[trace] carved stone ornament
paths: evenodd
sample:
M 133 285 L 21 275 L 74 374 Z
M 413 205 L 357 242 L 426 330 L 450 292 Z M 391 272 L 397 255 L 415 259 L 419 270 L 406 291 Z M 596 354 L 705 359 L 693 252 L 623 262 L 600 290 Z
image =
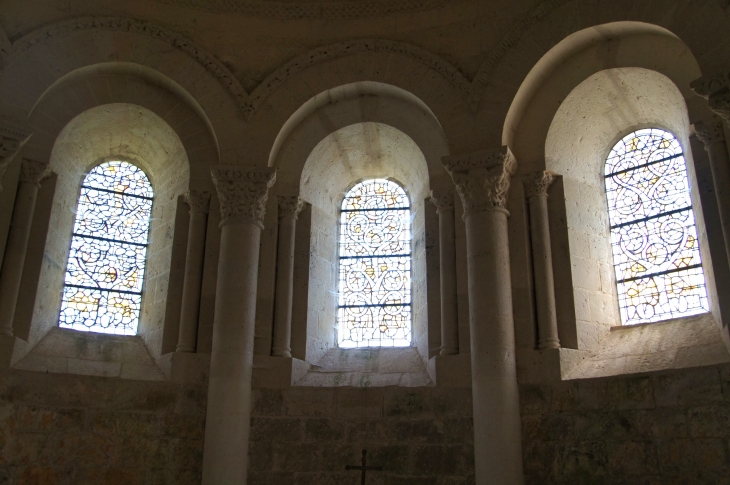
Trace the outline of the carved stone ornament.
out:
M 717 142 L 725 142 L 725 137 L 722 120 L 717 117 L 712 117 L 714 118 L 701 122 L 694 123 L 695 133 L 698 139 L 704 144 L 706 148 Z
M 436 206 L 437 213 L 441 213 L 443 211 L 454 211 L 455 207 L 454 190 L 450 189 L 436 189 L 431 192 L 431 196 L 429 200 Z
M 706 76 L 694 81 L 690 85 L 695 93 L 707 99 L 710 109 L 722 117 L 725 121 L 730 122 L 730 71 L 723 71 L 710 76 Z
M 548 195 L 547 191 L 551 184 L 554 182 L 555 178 L 553 174 L 547 171 L 540 171 L 529 175 L 524 179 L 523 183 L 525 191 L 525 195 L 528 199 L 534 196 L 540 196 L 547 197 Z
M 190 213 L 202 213 L 207 214 L 209 211 L 210 200 L 211 194 L 206 191 L 191 190 L 186 193 L 184 197 L 186 202 L 190 207 Z
M 269 188 L 274 184 L 276 176 L 275 168 L 253 168 L 238 166 L 216 166 L 211 169 L 213 181 L 216 188 L 221 207 L 222 225 L 232 222 L 252 222 L 262 227 Z
M 20 182 L 34 184 L 39 186 L 42 179 L 46 177 L 49 173 L 49 164 L 46 162 L 41 162 L 28 159 L 23 159 L 21 165 L 20 178 Z
M 293 216 L 296 219 L 304 206 L 304 200 L 296 196 L 278 196 L 278 216 L 280 219 Z
M 721 117 L 727 122 L 730 123 L 730 88 L 726 88 L 720 92 L 711 95 L 708 100 L 708 104 L 709 108 Z
M 479 211 L 495 209 L 505 209 L 507 200 L 511 177 L 516 172 L 517 166 L 516 159 L 507 146 L 498 149 L 479 152 L 464 156 L 452 156 L 443 158 L 442 163 L 453 179 L 465 210 L 464 216 Z
M 12 124 L 6 121 L 0 120 L 0 183 L 4 175 L 8 167 L 23 145 L 30 137 L 30 132 L 24 130 L 16 127 Z M 0 184 L 0 191 L 2 191 L 2 185 Z

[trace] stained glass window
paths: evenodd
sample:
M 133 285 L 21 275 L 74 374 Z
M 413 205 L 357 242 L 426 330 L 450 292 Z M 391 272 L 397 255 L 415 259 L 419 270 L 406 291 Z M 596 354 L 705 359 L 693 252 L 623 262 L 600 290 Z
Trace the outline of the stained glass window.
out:
M 652 322 L 707 312 L 709 308 L 685 161 L 681 145 L 671 133 L 658 129 L 642 129 L 626 136 L 614 147 L 606 161 L 605 174 L 613 257 L 622 323 L 629 324 Z
M 153 191 L 148 179 L 144 172 L 132 164 L 121 161 L 110 161 L 97 166 L 84 178 L 78 203 L 62 298 L 59 326 L 76 330 L 127 335 L 136 335 L 139 321 Z
M 345 348 L 370 347 L 394 347 L 411 346 L 411 244 L 409 199 L 404 189 L 392 180 L 375 179 L 358 183 L 345 196 L 341 208 L 339 254 L 339 297 L 338 320 L 339 346 Z

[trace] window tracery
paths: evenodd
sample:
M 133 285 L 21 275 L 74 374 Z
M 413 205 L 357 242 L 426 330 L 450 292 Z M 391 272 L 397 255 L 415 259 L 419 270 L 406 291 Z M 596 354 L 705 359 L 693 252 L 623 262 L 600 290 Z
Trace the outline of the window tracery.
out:
M 707 312 L 709 307 L 684 155 L 680 143 L 671 133 L 655 128 L 639 130 L 626 136 L 614 146 L 605 163 L 605 178 L 613 258 L 618 292 L 619 306 L 623 325 L 652 322 Z
M 411 345 L 411 239 L 409 199 L 404 189 L 393 181 L 382 179 L 372 179 L 356 184 L 346 195 L 341 205 L 339 254 L 338 339 L 339 346 L 345 348 L 370 347 L 394 347 Z
M 59 321 L 59 327 L 77 330 L 124 335 L 136 335 L 139 322 L 153 191 L 148 179 L 142 170 L 128 162 L 120 161 L 111 161 L 99 165 L 90 171 L 83 181 L 80 193 L 65 278 Z

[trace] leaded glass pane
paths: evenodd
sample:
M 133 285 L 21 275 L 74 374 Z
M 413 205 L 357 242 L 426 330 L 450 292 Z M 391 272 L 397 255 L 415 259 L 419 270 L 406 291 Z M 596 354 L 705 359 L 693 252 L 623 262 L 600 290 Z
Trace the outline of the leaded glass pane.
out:
M 701 262 L 700 251 L 685 162 L 681 146 L 672 134 L 658 129 L 643 129 L 624 137 L 612 150 L 606 162 L 605 175 L 614 265 L 618 288 L 621 317 L 624 324 L 652 322 L 707 312 L 709 308 Z
M 127 335 L 136 335 L 141 307 L 141 299 L 153 192 L 146 175 L 137 167 L 127 162 L 113 161 L 96 166 L 86 177 L 81 188 L 66 274 L 59 320 L 59 327 L 78 330 Z
M 411 346 L 411 244 L 409 199 L 403 188 L 390 180 L 376 179 L 359 183 L 349 191 L 342 203 L 340 220 L 339 269 L 339 307 L 338 311 L 339 345 L 346 348 L 382 346 Z

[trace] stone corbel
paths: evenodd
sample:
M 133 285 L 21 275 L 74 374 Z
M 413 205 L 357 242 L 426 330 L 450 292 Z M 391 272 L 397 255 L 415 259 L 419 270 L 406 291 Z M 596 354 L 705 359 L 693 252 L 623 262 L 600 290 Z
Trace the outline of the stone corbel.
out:
M 451 156 L 442 158 L 442 164 L 452 177 L 465 210 L 464 215 L 465 217 L 471 213 L 494 209 L 505 210 L 507 201 L 511 178 L 517 168 L 517 161 L 509 148 L 504 146 L 499 149 L 487 150 L 463 156 Z
M 3 188 L 1 182 L 8 167 L 22 147 L 27 142 L 31 135 L 30 131 L 18 127 L 14 124 L 0 119 L 0 192 Z
M 246 222 L 255 224 L 262 228 L 269 188 L 275 183 L 276 173 L 274 168 L 254 168 L 239 166 L 216 166 L 211 168 L 212 178 L 219 198 L 221 209 L 221 227 L 229 223 Z
M 694 81 L 690 85 L 694 92 L 708 101 L 709 108 L 730 124 L 730 70 L 717 73 L 711 76 L 706 76 Z

